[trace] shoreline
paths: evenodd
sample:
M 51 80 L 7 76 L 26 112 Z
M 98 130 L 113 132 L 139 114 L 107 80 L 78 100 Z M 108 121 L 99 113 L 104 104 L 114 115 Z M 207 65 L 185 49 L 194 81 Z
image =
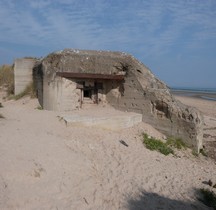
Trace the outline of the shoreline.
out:
M 209 101 L 216 101 L 216 92 L 207 92 L 203 91 L 183 90 L 171 90 L 171 94 L 173 94 L 175 96 L 188 97 L 192 98 L 196 98 Z
M 216 118 L 216 101 L 212 100 L 209 100 L 202 97 L 198 95 L 192 95 L 194 96 L 186 95 L 176 94 L 172 93 L 173 96 L 182 103 L 189 106 L 194 107 L 203 113 L 203 115 L 211 117 Z M 206 96 L 208 97 L 207 94 Z

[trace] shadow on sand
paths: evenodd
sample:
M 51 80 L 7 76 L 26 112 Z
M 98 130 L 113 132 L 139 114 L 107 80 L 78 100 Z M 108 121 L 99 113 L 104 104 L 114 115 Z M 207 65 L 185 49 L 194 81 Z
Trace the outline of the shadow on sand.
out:
M 136 199 L 129 199 L 127 208 L 130 210 L 209 210 L 213 208 L 211 208 L 206 206 L 197 200 L 198 201 L 190 202 L 191 201 L 172 200 L 172 199 L 161 196 L 155 193 L 142 192 L 140 196 Z

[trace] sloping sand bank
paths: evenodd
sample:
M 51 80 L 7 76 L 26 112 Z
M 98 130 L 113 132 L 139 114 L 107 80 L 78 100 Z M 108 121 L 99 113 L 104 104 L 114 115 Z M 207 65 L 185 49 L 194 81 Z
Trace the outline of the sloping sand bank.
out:
M 141 133 L 146 132 L 157 137 L 163 136 L 147 124 L 141 123 L 137 126 L 119 131 L 110 131 L 101 129 L 84 127 L 68 127 L 57 117 L 59 113 L 35 109 L 38 105 L 36 100 L 26 98 L 21 100 L 4 102 L 0 111 L 6 118 L 0 120 L 0 209 L 5 210 L 15 209 L 20 210 L 48 210 L 61 209 L 68 210 L 75 209 L 110 210 L 123 209 L 128 210 L 175 209 L 179 210 L 204 209 L 210 209 L 197 200 L 196 196 L 197 188 L 208 187 L 204 182 L 210 179 L 216 184 L 216 166 L 213 160 L 204 157 L 196 158 L 188 151 L 177 152 L 177 156 L 165 156 L 157 152 L 153 152 L 146 149 L 141 142 Z M 126 141 L 128 147 L 120 143 L 120 140 Z

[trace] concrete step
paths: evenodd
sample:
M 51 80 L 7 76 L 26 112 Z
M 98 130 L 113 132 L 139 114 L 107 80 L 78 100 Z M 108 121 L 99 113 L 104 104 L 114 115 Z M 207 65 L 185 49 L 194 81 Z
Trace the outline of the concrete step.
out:
M 96 107 L 94 106 L 98 106 L 98 104 L 90 103 L 85 103 L 83 104 L 82 105 L 82 109 L 90 109 Z
M 131 127 L 141 122 L 142 122 L 142 114 L 140 114 L 129 112 L 122 112 L 115 110 L 114 112 L 113 109 L 110 113 L 105 107 L 104 111 L 104 115 L 101 110 L 94 114 L 91 110 L 88 110 L 88 112 L 82 112 L 82 110 L 78 112 L 70 113 L 71 114 L 61 116 L 65 121 L 68 127 L 69 126 L 81 126 L 94 127 L 106 129 L 111 130 L 118 130 Z
M 83 100 L 83 104 L 94 104 L 94 101 L 92 99 L 88 98 L 84 98 Z

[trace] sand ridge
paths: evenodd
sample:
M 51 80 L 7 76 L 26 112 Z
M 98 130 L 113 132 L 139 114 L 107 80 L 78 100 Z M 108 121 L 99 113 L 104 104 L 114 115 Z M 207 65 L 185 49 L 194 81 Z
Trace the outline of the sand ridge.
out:
M 196 189 L 207 186 L 202 182 L 211 179 L 216 183 L 216 166 L 214 161 L 204 157 L 196 158 L 188 151 L 177 152 L 177 156 L 165 156 L 157 152 L 153 152 L 146 149 L 141 142 L 141 133 L 145 132 L 160 139 L 164 136 L 149 125 L 142 123 L 134 127 L 118 131 L 111 131 L 102 129 L 83 127 L 68 127 L 58 118 L 59 113 L 37 109 L 38 103 L 36 99 L 25 98 L 18 101 L 5 101 L 0 111 L 6 119 L 0 119 L 0 209 L 6 210 L 13 209 L 47 209 L 100 209 L 123 209 L 127 210 L 144 209 L 209 209 L 196 199 Z M 119 142 L 124 141 L 128 144 L 128 148 Z

